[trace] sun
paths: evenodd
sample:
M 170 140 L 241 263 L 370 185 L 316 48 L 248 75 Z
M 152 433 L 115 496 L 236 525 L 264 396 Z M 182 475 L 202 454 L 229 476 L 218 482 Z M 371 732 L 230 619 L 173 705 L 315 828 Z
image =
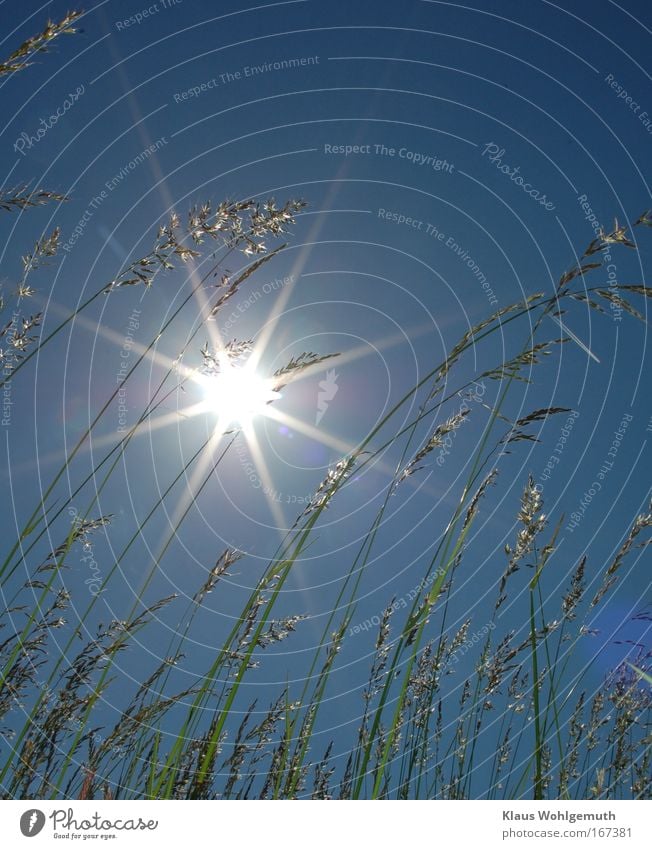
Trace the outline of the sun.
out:
M 246 364 L 239 366 L 226 361 L 218 374 L 200 375 L 199 381 L 203 394 L 203 409 L 216 415 L 221 426 L 235 424 L 246 427 L 258 416 L 265 413 L 267 406 L 280 397 L 280 393 L 274 389 L 272 381 L 259 375 L 253 366 Z

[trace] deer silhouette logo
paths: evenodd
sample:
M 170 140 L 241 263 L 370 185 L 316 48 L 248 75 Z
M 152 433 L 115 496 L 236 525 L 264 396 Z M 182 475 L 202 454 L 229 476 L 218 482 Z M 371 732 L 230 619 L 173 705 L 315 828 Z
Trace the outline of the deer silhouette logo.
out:
M 338 376 L 333 368 L 327 372 L 325 379 L 319 382 L 319 389 L 317 403 L 316 425 L 318 425 L 326 412 L 330 403 L 334 398 L 339 388 L 337 381 Z

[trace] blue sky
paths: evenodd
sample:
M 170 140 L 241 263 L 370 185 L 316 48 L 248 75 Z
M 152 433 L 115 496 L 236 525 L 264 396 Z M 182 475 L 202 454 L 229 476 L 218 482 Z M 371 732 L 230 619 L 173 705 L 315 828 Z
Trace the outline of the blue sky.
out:
M 152 598 L 174 590 L 191 595 L 225 545 L 246 551 L 236 579 L 246 587 L 275 550 L 280 516 L 289 526 L 341 452 L 334 446 L 358 443 L 405 390 L 436 365 L 464 332 L 490 312 L 536 292 L 549 292 L 596 234 L 591 219 L 606 227 L 635 220 L 650 204 L 649 4 L 638 2 L 527 3 L 364 2 L 324 4 L 309 0 L 241 6 L 188 1 L 88 2 L 80 34 L 62 39 L 28 70 L 3 80 L 2 171 L 5 186 L 31 181 L 71 197 L 68 203 L 3 217 L 2 277 L 7 291 L 20 273 L 20 255 L 56 224 L 69 248 L 33 279 L 45 331 L 151 247 L 159 222 L 208 199 L 303 197 L 308 203 L 284 252 L 258 272 L 216 318 L 224 338 L 254 339 L 283 298 L 288 297 L 260 364 L 270 372 L 304 351 L 364 354 L 332 361 L 337 388 L 317 426 L 324 439 L 268 419 L 255 423 L 275 493 L 267 498 L 245 442 L 236 443 L 195 504 L 148 591 Z M 571 340 L 534 371 L 531 385 L 518 385 L 504 408 L 514 418 L 547 405 L 577 410 L 558 464 L 542 478 L 568 415 L 553 416 L 540 430 L 541 444 L 520 443 L 501 461 L 500 474 L 474 529 L 451 603 L 451 628 L 469 616 L 481 628 L 504 565 L 503 545 L 514 538 L 518 500 L 529 472 L 541 483 L 551 523 L 576 513 L 626 419 L 613 465 L 577 527 L 564 529 L 547 591 L 552 605 L 578 558 L 586 552 L 596 582 L 649 496 L 650 401 L 646 390 L 647 326 L 631 318 L 596 314 L 577 301 L 562 319 L 593 356 Z M 3 485 L 13 509 L 3 514 L 2 537 L 10 537 L 115 386 L 126 334 L 146 345 L 189 288 L 183 269 L 158 278 L 152 289 L 127 288 L 99 301 L 14 381 L 12 421 L 3 431 Z M 354 617 L 362 623 L 419 583 L 489 414 L 478 400 L 443 464 L 431 463 L 403 485 L 383 526 Z M 397 446 L 348 486 L 328 511 L 317 541 L 288 587 L 281 608 L 310 617 L 248 686 L 273 698 L 291 670 L 298 682 L 329 609 L 398 459 Z M 179 394 L 168 401 L 172 425 L 142 437 L 100 497 L 101 512 L 115 515 L 109 531 L 97 537 L 95 558 L 103 575 L 155 499 L 210 431 L 211 417 L 173 417 L 188 401 Z M 601 635 L 580 645 L 578 658 L 587 662 L 601 649 L 588 679 L 596 686 L 629 650 L 622 638 L 649 645 L 646 621 L 628 621 L 651 602 L 649 573 L 636 551 L 594 627 Z M 372 633 L 350 638 L 333 681 L 323 739 L 341 722 L 336 755 L 346 752 L 348 732 L 355 729 Z M 105 592 L 96 610 L 98 622 L 127 609 L 169 527 L 169 517 L 158 515 L 123 564 L 123 578 Z M 3 55 L 68 9 L 65 3 L 6 2 L 0 6 Z M 242 591 L 214 595 L 197 625 L 197 649 L 187 670 L 200 672 Z M 467 380 L 516 352 L 530 331 L 525 323 L 476 350 L 459 368 Z M 90 452 L 82 452 L 56 493 L 67 496 L 115 437 L 118 412 L 114 403 L 98 427 Z M 322 372 L 286 388 L 277 407 L 315 428 Z M 650 272 L 650 232 L 637 227 L 638 252 L 613 248 L 614 273 L 622 283 L 642 283 Z M 130 426 L 163 373 L 158 363 L 140 367 L 125 396 Z M 198 317 L 193 301 L 156 348 L 174 359 Z M 155 638 L 124 660 L 124 673 L 136 676 L 175 626 L 174 617 L 154 629 Z M 505 627 L 523 628 L 523 597 L 503 614 Z M 69 576 L 84 610 L 84 565 L 78 562 Z M 38 139 L 38 128 L 68 100 L 64 114 Z M 207 334 L 200 332 L 186 359 L 194 367 Z M 550 318 L 538 338 L 557 338 L 561 331 Z M 487 380 L 482 402 L 492 403 L 500 386 Z M 171 517 L 186 482 L 166 502 Z M 76 506 L 82 510 L 93 492 L 93 481 Z M 453 400 L 444 415 L 456 413 L 462 399 Z M 246 260 L 232 257 L 234 273 Z

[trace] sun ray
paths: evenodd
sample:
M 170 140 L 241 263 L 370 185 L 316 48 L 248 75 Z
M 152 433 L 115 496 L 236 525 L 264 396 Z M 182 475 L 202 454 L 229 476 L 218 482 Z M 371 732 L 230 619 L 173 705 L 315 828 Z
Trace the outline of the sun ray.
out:
M 281 424 L 292 428 L 306 436 L 320 442 L 328 447 L 334 448 L 342 457 L 351 455 L 357 450 L 358 446 L 338 439 L 315 427 L 285 412 L 271 406 L 262 414 Z M 397 473 L 397 468 L 388 465 L 380 460 L 374 463 L 374 468 L 380 471 L 391 480 Z M 421 481 L 420 486 L 423 491 L 431 495 L 439 495 L 437 491 L 425 486 Z M 415 488 L 418 483 L 406 477 L 404 484 L 411 488 Z
M 288 529 L 287 522 L 279 503 L 273 496 L 275 490 L 273 481 L 261 449 L 253 426 L 245 425 L 242 429 L 242 433 L 247 443 L 253 461 L 260 476 L 263 492 L 277 529 L 280 533 L 281 540 L 285 537 L 285 533 Z
M 205 318 L 203 324 L 211 338 L 211 344 L 215 350 L 221 350 L 224 346 L 224 341 L 220 332 L 217 322 L 212 320 L 210 300 L 207 295 L 202 284 L 202 280 L 196 268 L 192 268 L 189 275 L 192 281 L 194 297 L 198 304 L 199 308 L 199 315 Z
M 194 370 L 182 365 L 177 359 L 173 359 L 162 353 L 138 342 L 134 337 L 129 342 L 131 351 L 159 366 L 166 369 L 175 369 L 184 377 L 188 377 L 194 374 Z M 121 347 L 125 340 L 125 334 L 116 331 L 83 315 L 77 314 L 74 320 L 75 324 Z M 52 300 L 48 300 L 48 309 L 54 311 L 63 316 L 69 316 L 69 310 Z
M 381 340 L 362 344 L 343 353 L 339 353 L 332 359 L 326 359 L 303 368 L 291 377 L 291 382 L 294 383 L 323 372 L 335 367 L 339 368 L 343 365 L 400 345 L 410 340 L 427 334 L 432 326 L 428 323 L 412 329 L 406 333 L 396 333 Z
M 308 235 L 304 241 L 304 245 L 299 249 L 299 254 L 293 265 L 290 276 L 290 283 L 283 287 L 258 338 L 250 359 L 254 368 L 258 365 L 267 348 L 284 310 L 293 292 L 297 281 L 301 276 L 310 256 L 312 249 L 321 230 L 325 225 L 324 216 L 318 216 L 313 222 Z
M 343 456 L 349 455 L 355 451 L 358 445 L 337 438 L 284 411 L 277 410 L 270 405 L 264 413 L 267 418 L 272 419 L 280 424 L 290 427 L 306 436 L 320 442 L 328 447 L 332 448 Z
M 187 483 L 184 489 L 180 494 L 176 505 L 171 516 L 164 504 L 162 506 L 169 523 L 168 529 L 162 533 L 156 549 L 160 552 L 156 557 L 156 562 L 159 562 L 169 542 L 169 532 L 171 528 L 173 533 L 176 536 L 178 526 L 190 507 L 197 499 L 196 489 L 199 481 L 204 479 L 201 484 L 202 489 L 206 481 L 206 473 L 211 464 L 215 465 L 214 454 L 216 448 L 224 434 L 216 429 L 211 435 L 190 477 L 186 479 Z M 152 554 L 152 550 L 148 547 L 148 551 Z

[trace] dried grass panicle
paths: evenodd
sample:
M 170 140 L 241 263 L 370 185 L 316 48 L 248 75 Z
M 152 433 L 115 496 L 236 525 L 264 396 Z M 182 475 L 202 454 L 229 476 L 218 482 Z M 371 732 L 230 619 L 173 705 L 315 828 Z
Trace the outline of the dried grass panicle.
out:
M 419 740 L 429 727 L 430 717 L 434 711 L 433 701 L 440 688 L 441 675 L 447 663 L 451 653 L 451 649 L 446 650 L 446 641 L 444 637 L 438 644 L 436 652 L 432 642 L 427 643 L 420 653 L 409 679 L 406 694 L 406 707 L 411 709 L 411 722 L 415 734 Z M 428 742 L 426 733 L 421 754 L 423 763 L 428 756 Z
M 250 720 L 257 703 L 255 699 L 248 708 L 236 732 L 232 748 L 232 754 L 222 763 L 221 771 L 228 768 L 228 776 L 224 787 L 223 798 L 227 799 L 231 797 L 236 784 L 242 780 L 243 776 L 240 771 L 245 759 L 254 750 L 249 741 L 252 732 L 249 728 Z
M 263 762 L 268 759 L 272 762 L 268 772 L 269 781 L 276 781 L 277 777 L 275 769 L 278 765 L 279 746 L 284 747 L 286 743 L 284 736 L 280 744 L 275 744 L 279 725 L 286 722 L 287 712 L 298 709 L 299 704 L 295 702 L 289 703 L 287 690 L 284 690 L 276 700 L 272 703 L 260 722 L 250 728 L 245 735 L 238 728 L 232 756 L 224 762 L 224 768 L 229 767 L 230 771 L 229 778 L 233 780 L 228 783 L 224 798 L 229 798 L 235 788 L 236 782 L 245 778 L 245 783 L 238 793 L 237 798 L 247 798 L 250 792 L 252 783 L 262 769 Z M 238 775 L 246 755 L 248 759 L 247 769 L 249 774 Z
M 260 254 L 267 252 L 263 239 L 267 235 L 278 237 L 288 232 L 288 227 L 295 223 L 296 215 L 305 208 L 306 204 L 303 200 L 288 200 L 280 209 L 271 198 L 262 203 L 252 199 L 241 201 L 223 201 L 214 211 L 210 202 L 192 208 L 189 213 L 187 232 L 196 244 L 202 244 L 206 237 L 223 240 L 228 247 L 240 247 L 245 255 Z
M 617 224 L 619 223 L 615 219 L 613 231 L 606 233 L 601 228 L 597 236 L 588 246 L 583 255 L 585 257 L 591 256 L 603 250 L 611 244 L 620 244 L 629 248 L 636 249 L 636 245 L 626 236 L 628 227 Z M 646 223 L 643 215 L 636 223 Z
M 160 599 L 148 606 L 135 618 L 129 621 L 117 621 L 114 623 L 117 631 L 127 634 L 137 630 L 151 620 L 153 614 L 154 614 L 178 598 L 179 593 L 173 593 Z
M 367 703 L 363 717 L 363 725 L 368 711 L 368 703 L 378 694 L 384 679 L 384 673 L 391 648 L 389 639 L 391 631 L 391 619 L 395 611 L 394 604 L 396 598 L 392 598 L 390 602 L 383 611 L 376 640 L 372 663 L 367 684 L 362 694 L 363 699 Z
M 534 422 L 545 421 L 549 416 L 561 413 L 567 413 L 571 411 L 570 408 L 553 407 L 544 408 L 538 409 L 523 417 L 516 420 L 516 426 L 521 427 Z
M 387 663 L 392 644 L 389 639 L 391 631 L 391 619 L 395 611 L 393 598 L 382 613 L 371 666 L 366 686 L 362 692 L 364 707 L 360 723 L 358 727 L 356 745 L 349 756 L 340 785 L 340 798 L 349 798 L 352 790 L 352 771 L 354 767 L 355 755 L 364 749 L 368 745 L 370 734 L 370 729 L 369 725 L 373 701 L 380 691 L 385 681 Z
M 276 237 L 284 233 L 288 225 L 295 222 L 294 213 L 304 207 L 304 202 L 291 200 L 281 209 L 274 208 L 267 211 L 267 204 L 261 205 L 254 201 L 222 202 L 214 212 L 209 202 L 190 210 L 187 227 L 184 232 L 178 213 L 172 212 L 167 223 L 160 226 L 153 249 L 143 257 L 129 264 L 103 291 L 107 294 L 119 287 L 142 284 L 149 288 L 160 271 L 174 270 L 173 259 L 178 258 L 185 262 L 200 256 L 200 252 L 184 244 L 187 237 L 196 245 L 201 245 L 206 237 L 220 241 L 220 246 L 241 249 L 245 255 L 266 254 L 267 250 L 260 238 L 266 234 Z M 248 270 L 223 294 L 213 312 L 237 290 L 238 286 L 252 272 Z
M 493 485 L 498 474 L 498 469 L 493 469 L 483 480 L 470 501 L 466 511 L 462 527 L 462 532 L 465 532 L 471 524 L 477 514 L 479 503 L 484 496 L 489 486 Z
M 45 190 L 41 188 L 35 189 L 31 189 L 26 185 L 21 185 L 8 189 L 0 189 L 0 209 L 5 211 L 22 210 L 39 206 L 44 205 L 50 202 L 64 202 L 70 199 L 67 196 Z
M 576 618 L 576 609 L 583 596 L 585 587 L 585 568 L 587 560 L 587 556 L 583 555 L 580 559 L 571 577 L 571 583 L 569 588 L 562 600 L 562 609 L 564 617 L 568 620 L 572 620 Z
M 460 646 L 465 642 L 471 622 L 470 618 L 463 622 L 451 641 L 448 653 L 449 655 L 453 655 Z
M 344 800 L 350 800 L 352 797 L 353 789 L 354 767 L 354 756 L 357 750 L 353 749 L 349 752 L 344 768 L 342 778 L 339 785 L 339 799 Z M 367 744 L 367 739 L 361 740 L 357 741 L 361 747 Z
M 566 343 L 565 337 L 534 344 L 497 367 L 482 373 L 480 379 L 484 378 L 501 381 L 509 378 L 527 383 L 531 382 L 529 378 L 521 375 L 521 370 L 540 364 L 542 356 L 548 356 L 552 353 L 551 346 Z
M 519 563 L 527 555 L 532 552 L 537 537 L 547 523 L 547 519 L 544 513 L 540 512 L 543 505 L 542 496 L 535 486 L 533 478 L 529 474 L 527 484 L 523 491 L 518 519 L 524 527 L 517 534 L 516 543 L 513 549 L 509 544 L 505 544 L 505 552 L 508 558 L 507 566 L 499 584 L 499 595 L 495 606 L 496 610 L 503 604 L 506 599 L 504 592 L 508 578 L 519 569 Z
M 22 359 L 26 354 L 30 344 L 39 338 L 31 334 L 31 330 L 41 325 L 42 313 L 32 315 L 8 322 L 4 327 L 0 328 L 0 339 L 7 338 L 8 348 L 0 350 L 0 364 L 4 361 L 10 361 L 14 364 Z
M 430 769 L 436 769 L 438 764 L 438 748 L 442 732 L 442 722 L 441 699 L 438 699 L 438 707 L 433 706 L 440 688 L 441 673 L 447 664 L 446 637 L 442 634 L 435 652 L 433 641 L 428 642 L 420 653 L 410 676 L 405 696 L 405 743 L 403 747 L 403 757 L 407 762 L 407 767 L 403 772 L 403 782 L 396 792 L 397 798 L 409 798 L 411 785 L 416 787 L 424 774 Z M 434 732 L 431 726 L 432 716 L 437 715 Z M 416 797 L 420 794 L 415 789 Z
M 338 353 L 331 353 L 323 355 L 310 352 L 303 352 L 295 357 L 293 356 L 286 365 L 278 369 L 274 373 L 274 377 L 278 379 L 274 384 L 274 389 L 278 391 L 286 386 L 288 382 L 300 373 L 309 367 L 314 366 L 339 355 Z
M 570 298 L 587 304 L 590 308 L 602 313 L 605 314 L 605 310 L 600 304 L 589 297 L 589 296 L 582 292 L 575 293 L 571 293 Z
M 512 751 L 512 725 L 510 724 L 505 732 L 499 745 L 494 759 L 493 776 L 493 785 L 498 789 L 502 789 L 502 784 L 498 783 L 504 767 L 509 761 Z
M 29 273 L 45 264 L 48 260 L 57 255 L 59 247 L 60 231 L 59 227 L 56 227 L 49 236 L 45 236 L 36 242 L 32 252 L 22 257 L 24 280 Z
M 0 719 L 6 716 L 13 709 L 23 710 L 25 700 L 33 687 L 38 685 L 39 670 L 46 664 L 47 643 L 46 634 L 40 633 L 22 641 L 20 654 L 8 665 L 14 648 L 18 641 L 19 635 L 15 633 L 0 643 L 0 661 L 5 668 L 3 674 L 3 685 L 0 691 Z
M 55 769 L 65 749 L 62 742 L 83 727 L 83 716 L 89 702 L 88 690 L 96 674 L 102 669 L 106 659 L 111 633 L 109 629 L 100 629 L 95 638 L 84 645 L 70 664 L 51 685 L 44 688 L 41 699 L 36 705 L 34 722 L 30 724 L 18 754 L 19 766 L 14 772 L 12 793 L 30 793 L 29 788 L 35 780 L 41 779 L 41 789 L 33 792 L 38 796 L 42 793 L 48 794 L 49 777 Z
M 251 352 L 253 345 L 253 340 L 238 340 L 234 339 L 225 343 L 219 348 L 210 348 L 207 342 L 200 350 L 202 361 L 201 373 L 208 375 L 216 375 L 223 372 L 225 364 L 230 362 L 234 362 Z
M 582 692 L 577 701 L 569 722 L 568 733 L 564 755 L 559 767 L 557 798 L 569 798 L 569 788 L 570 782 L 580 778 L 580 773 L 578 769 L 578 765 L 581 749 L 586 733 L 586 726 L 584 718 L 586 694 Z
M 159 228 L 156 241 L 152 250 L 147 254 L 139 259 L 132 262 L 110 283 L 103 289 L 106 295 L 115 289 L 127 286 L 142 284 L 148 287 L 152 285 L 157 275 L 162 271 L 174 269 L 173 258 L 177 257 L 186 262 L 201 255 L 198 252 L 182 244 L 183 235 L 180 231 L 180 221 L 177 213 L 172 213 L 167 223 Z
M 213 567 L 209 572 L 205 581 L 193 598 L 194 603 L 199 605 L 203 602 L 207 595 L 211 593 L 219 581 L 223 577 L 230 577 L 228 570 L 232 565 L 242 558 L 242 553 L 234 549 L 226 549 L 220 556 Z
M 424 467 L 418 465 L 421 461 L 437 447 L 441 447 L 447 434 L 457 430 L 466 419 L 471 410 L 466 409 L 452 416 L 447 420 L 436 427 L 426 443 L 417 453 L 403 470 L 398 479 L 398 483 Z
M 586 745 L 589 752 L 597 748 L 600 743 L 600 730 L 609 722 L 609 718 L 604 715 L 605 699 L 603 691 L 599 690 L 594 697 L 591 704 L 591 708 L 586 736 Z
M 110 525 L 113 517 L 111 513 L 94 519 L 82 518 L 77 517 L 73 522 L 71 536 L 73 541 L 80 541 L 83 543 L 87 543 L 89 534 L 98 529 Z
M 628 535 L 611 563 L 605 573 L 602 584 L 592 600 L 590 606 L 593 607 L 597 605 L 618 579 L 618 572 L 625 558 L 637 545 L 636 541 L 638 536 L 643 530 L 652 526 L 652 501 L 648 508 L 649 512 L 638 516 L 632 526 Z M 651 540 L 647 540 L 640 544 L 640 547 L 647 546 Z
M 173 798 L 184 799 L 205 799 L 216 798 L 216 794 L 211 790 L 216 777 L 215 771 L 217 761 L 221 754 L 228 735 L 226 731 L 222 731 L 215 746 L 214 741 L 215 732 L 220 718 L 220 712 L 216 711 L 206 732 L 197 739 L 190 741 L 183 753 L 182 760 L 174 778 Z
M 540 511 L 543 506 L 543 499 L 539 491 L 535 486 L 533 478 L 529 474 L 527 484 L 523 492 L 518 519 L 523 526 L 517 536 L 516 544 L 513 550 L 506 545 L 506 553 L 510 556 L 510 563 L 516 563 L 532 550 L 536 537 L 546 525 L 546 515 Z
M 78 798 L 81 800 L 92 799 L 94 798 L 94 787 L 95 771 L 89 767 L 83 767 L 84 777 Z
M 626 291 L 624 286 L 616 290 L 615 292 L 607 289 L 597 289 L 595 293 L 614 306 L 623 310 L 647 325 L 647 319 L 641 312 L 634 308 L 632 304 L 623 297 L 620 293 L 621 290 Z
M 605 245 L 616 244 L 621 244 L 626 247 L 633 249 L 636 249 L 636 245 L 626 236 L 628 228 L 622 225 L 619 225 L 617 219 L 614 219 L 614 229 L 608 234 L 601 233 L 602 240 Z
M 431 398 L 438 390 L 438 384 L 445 377 L 461 355 L 480 332 L 504 316 L 521 309 L 525 309 L 531 304 L 543 297 L 543 293 L 535 293 L 523 301 L 514 303 L 501 308 L 469 329 L 460 339 L 451 350 L 444 363 L 437 372 L 435 379 L 435 387 L 431 394 Z
M 53 43 L 60 35 L 73 34 L 79 31 L 73 24 L 83 15 L 83 11 L 73 11 L 67 13 L 63 18 L 56 22 L 49 20 L 42 32 L 27 39 L 19 48 L 12 52 L 4 62 L 0 62 L 0 76 L 10 74 L 23 70 L 33 63 L 29 61 L 39 53 L 47 52 Z
M 148 678 L 143 681 L 139 686 L 133 699 L 130 706 L 126 709 L 126 713 L 132 713 L 138 710 L 144 703 L 145 698 L 154 692 L 154 686 L 169 669 L 177 664 L 179 660 L 184 657 L 180 652 L 175 655 L 166 657 L 155 669 Z
M 256 625 L 260 611 L 266 603 L 267 599 L 260 591 L 251 602 L 245 615 L 242 620 L 238 631 L 234 638 L 233 645 L 228 649 L 226 665 L 232 668 L 232 674 L 237 674 L 237 667 L 239 663 L 243 662 L 246 656 L 246 651 L 250 643 L 250 637 Z M 256 668 L 259 664 L 254 661 L 249 661 L 248 668 Z
M 354 466 L 357 457 L 353 455 L 344 458 L 337 462 L 334 467 L 329 470 L 325 478 L 320 484 L 303 513 L 304 516 L 309 514 L 319 509 L 325 509 L 336 491 L 349 476 Z
M 268 234 L 277 237 L 288 232 L 288 227 L 295 223 L 295 216 L 307 206 L 303 200 L 289 200 L 279 209 L 273 197 L 265 202 L 254 204 L 250 212 L 251 238 L 247 233 L 243 240 L 246 246 L 244 250 L 245 253 L 260 253 L 265 250 L 264 243 L 255 241 Z
M 35 590 L 41 593 L 39 600 L 33 602 L 29 608 L 25 606 L 9 607 L 2 612 L 2 616 L 9 616 L 15 625 L 20 616 L 25 616 L 25 626 L 15 627 L 0 643 L 0 664 L 3 668 L 3 684 L 0 688 L 0 718 L 14 708 L 22 709 L 22 700 L 30 687 L 40 691 L 37 704 L 49 695 L 49 690 L 42 691 L 42 686 L 38 681 L 39 672 L 48 662 L 49 645 L 55 630 L 64 626 L 67 620 L 60 614 L 70 606 L 70 593 L 64 588 L 55 586 L 52 579 L 46 583 L 37 579 L 28 579 L 23 587 L 33 594 Z
M 612 308 L 623 310 L 646 324 L 646 318 L 627 300 L 623 297 L 622 292 L 628 292 L 652 298 L 652 290 L 646 285 L 621 284 L 614 280 L 610 280 L 608 288 L 591 287 L 599 297 L 608 302 Z M 626 228 L 619 226 L 616 221 L 614 229 L 610 234 L 604 234 L 601 230 L 599 237 L 590 244 L 584 256 L 590 255 L 606 249 L 611 244 L 621 244 L 630 248 L 636 249 L 636 245 L 626 237 Z M 593 269 L 604 265 L 604 259 L 596 263 L 580 264 L 561 278 L 558 290 L 558 295 L 563 286 L 575 277 L 582 275 Z M 561 293 L 562 297 L 568 295 L 571 299 L 586 303 L 592 309 L 602 313 L 606 312 L 602 305 L 590 297 L 586 291 L 571 292 L 565 291 Z M 640 216 L 633 226 L 643 225 L 652 226 L 651 212 L 647 211 Z M 565 311 L 559 310 L 552 315 L 561 315 Z
M 558 290 L 561 289 L 574 279 L 585 275 L 592 270 L 603 266 L 603 262 L 593 262 L 591 263 L 580 263 L 572 268 L 561 276 L 558 282 Z
M 328 800 L 333 798 L 330 785 L 335 770 L 335 766 L 329 766 L 329 762 L 333 747 L 333 740 L 328 745 L 321 761 L 316 764 L 314 770 L 313 790 L 311 796 L 312 799 Z
M 649 736 L 646 719 L 652 708 L 652 694 L 648 685 L 642 683 L 637 673 L 624 662 L 608 678 L 606 684 L 606 698 L 611 704 L 610 729 L 607 738 L 610 755 L 608 774 L 610 790 L 631 780 L 634 767 L 649 749 Z M 650 793 L 649 775 L 647 781 L 639 781 L 640 791 Z M 632 789 L 624 786 L 620 790 Z
M 541 763 L 542 765 L 540 786 L 542 793 L 546 792 L 553 780 L 552 769 L 552 758 L 550 746 L 545 742 L 541 747 Z
M 518 665 L 509 682 L 507 692 L 508 698 L 515 700 L 507 705 L 508 709 L 512 711 L 516 714 L 522 713 L 526 707 L 525 697 L 529 693 L 528 689 L 529 671 L 521 665 Z
M 218 297 L 210 308 L 209 317 L 214 317 L 228 300 L 236 294 L 242 284 L 263 265 L 271 260 L 287 246 L 282 244 L 252 262 L 239 274 L 233 278 L 225 274 L 221 274 L 219 270 L 216 270 L 212 273 L 216 276 L 220 273 L 220 282 L 217 286 L 221 291 Z
M 296 627 L 298 623 L 308 618 L 307 614 L 296 614 L 279 620 L 272 620 L 267 630 L 261 633 L 256 640 L 256 645 L 262 648 L 265 648 L 274 643 L 280 642 L 284 640 L 292 633 L 296 631 Z
M 25 282 L 20 282 L 17 287 L 15 293 L 19 303 L 23 299 L 32 297 L 36 292 L 36 291 L 29 283 Z M 0 309 L 2 308 L 2 304 L 0 304 Z
M 287 772 L 283 792 L 283 798 L 296 798 L 298 794 L 304 787 L 310 764 L 304 763 L 304 757 L 307 750 L 307 744 L 312 738 L 315 722 L 320 704 L 320 698 L 318 694 L 323 693 L 325 686 L 334 664 L 340 652 L 349 623 L 349 617 L 345 616 L 337 630 L 331 633 L 324 661 L 315 682 L 312 698 L 307 703 L 304 715 L 297 734 L 295 748 L 287 767 Z M 288 707 L 288 711 L 297 712 L 302 706 L 301 702 L 296 702 Z M 282 774 L 280 774 L 277 783 L 281 785 Z
M 38 338 L 30 335 L 30 331 L 41 324 L 42 313 L 20 318 L 17 311 L 12 318 L 4 327 L 0 328 L 0 338 L 7 338 L 9 349 L 0 352 L 0 362 L 12 360 L 12 367 L 23 358 L 30 344 Z M 57 226 L 49 236 L 44 236 L 35 243 L 34 247 L 30 253 L 22 257 L 23 273 L 20 281 L 17 286 L 15 293 L 17 299 L 16 310 L 18 310 L 23 299 L 32 297 L 36 291 L 28 281 L 30 274 L 56 255 L 59 247 L 60 230 Z M 4 301 L 0 296 L 0 313 L 4 308 Z
M 493 654 L 488 657 L 484 663 L 481 672 L 483 678 L 485 682 L 483 692 L 487 695 L 491 695 L 498 692 L 501 685 L 507 673 L 517 667 L 512 662 L 516 657 L 519 650 L 513 647 L 512 642 L 515 632 L 511 630 L 506 633 L 497 646 Z
M 147 705 L 143 702 L 140 688 L 137 696 L 125 710 L 108 735 L 101 743 L 97 750 L 93 759 L 98 765 L 103 762 L 109 763 L 114 759 L 121 759 L 125 750 L 129 749 L 140 734 L 150 732 L 159 720 L 174 706 L 196 692 L 196 688 L 191 687 L 171 695 L 165 696 L 158 694 Z M 155 674 L 159 672 L 158 668 Z

